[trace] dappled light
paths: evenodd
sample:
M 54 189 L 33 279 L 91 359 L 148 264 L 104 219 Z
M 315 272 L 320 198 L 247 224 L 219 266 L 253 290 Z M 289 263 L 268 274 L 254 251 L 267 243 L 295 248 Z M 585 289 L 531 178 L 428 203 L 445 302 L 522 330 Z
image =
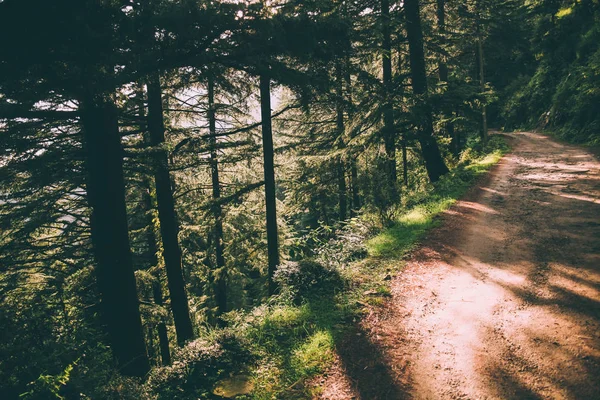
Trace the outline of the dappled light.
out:
M 378 352 L 371 351 L 383 365 L 381 369 L 393 374 L 395 384 L 403 383 L 396 397 L 386 397 L 383 391 L 372 392 L 360 387 L 362 382 L 369 389 L 377 384 L 365 381 L 364 375 L 345 369 L 354 388 L 346 390 L 361 399 L 446 398 L 500 398 L 504 399 L 595 398 L 600 394 L 600 269 L 598 254 L 600 247 L 600 183 L 600 163 L 582 150 L 552 142 L 537 134 L 521 133 L 515 136 L 515 150 L 494 171 L 491 178 L 465 199 L 458 202 L 447 212 L 442 225 L 427 238 L 423 247 L 413 254 L 406 269 L 393 284 L 393 297 L 379 315 L 363 324 Z M 557 188 L 566 183 L 575 189 L 589 194 L 586 198 L 563 196 Z M 350 349 L 364 347 L 364 336 Z M 551 144 L 536 152 L 541 140 Z M 397 365 L 408 366 L 400 371 L 393 369 Z M 580 239 L 570 238 L 575 232 Z M 363 393 L 376 393 L 366 397 Z
M 462 207 L 472 209 L 474 210 L 492 214 L 497 214 L 498 212 L 492 208 L 489 207 L 482 204 L 471 202 L 463 201 L 458 204 L 458 207 Z

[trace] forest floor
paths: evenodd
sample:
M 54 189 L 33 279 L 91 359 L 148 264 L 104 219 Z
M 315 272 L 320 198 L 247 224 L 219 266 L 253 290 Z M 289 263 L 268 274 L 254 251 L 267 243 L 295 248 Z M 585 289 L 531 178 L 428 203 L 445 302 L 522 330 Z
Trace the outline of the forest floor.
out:
M 315 381 L 321 399 L 600 399 L 600 162 L 585 149 L 560 143 L 540 134 L 524 132 L 506 135 L 513 149 L 476 187 L 444 214 L 442 224 L 430 232 L 406 262 L 406 267 L 392 282 L 392 297 L 382 306 L 372 310 L 338 345 L 335 366 L 324 376 Z

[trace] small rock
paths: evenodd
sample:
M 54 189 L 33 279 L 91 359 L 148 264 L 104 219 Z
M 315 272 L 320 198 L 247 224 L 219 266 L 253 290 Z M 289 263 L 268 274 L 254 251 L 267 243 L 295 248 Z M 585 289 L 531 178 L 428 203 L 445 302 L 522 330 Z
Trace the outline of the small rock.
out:
M 246 375 L 238 375 L 223 379 L 217 383 L 213 391 L 214 394 L 227 398 L 233 398 L 239 395 L 249 394 L 253 389 L 253 384 L 250 377 Z

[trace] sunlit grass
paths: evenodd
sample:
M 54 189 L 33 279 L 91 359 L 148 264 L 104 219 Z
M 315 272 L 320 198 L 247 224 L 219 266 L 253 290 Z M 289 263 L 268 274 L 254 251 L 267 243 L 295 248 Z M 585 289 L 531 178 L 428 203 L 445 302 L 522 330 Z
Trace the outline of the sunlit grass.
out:
M 442 180 L 439 185 L 431 194 L 426 201 L 401 214 L 394 225 L 366 242 L 367 249 L 371 257 L 400 259 L 411 251 L 427 231 L 437 225 L 436 216 L 450 208 L 471 186 L 472 182 L 487 171 L 500 160 L 506 150 L 496 150 L 488 155 L 454 171 Z
M 386 299 L 391 296 L 390 279 L 403 268 L 403 258 L 416 247 L 425 234 L 439 223 L 437 216 L 449 208 L 471 187 L 475 181 L 497 163 L 508 149 L 501 138 L 493 138 L 490 152 L 482 156 L 469 155 L 449 174 L 434 186 L 424 197 L 421 192 L 420 201 L 408 208 L 400 210 L 394 224 L 366 242 L 368 257 L 345 266 L 338 272 L 348 284 L 346 289 L 333 296 L 314 296 L 301 305 L 277 304 L 262 308 L 254 317 L 253 328 L 245 330 L 259 355 L 260 364 L 254 372 L 254 390 L 249 399 L 298 398 L 308 398 L 319 389 L 304 387 L 303 383 L 306 379 L 324 372 L 331 366 L 335 355 L 336 342 L 343 337 L 345 331 L 356 323 L 369 308 L 383 306 Z
M 569 15 L 572 14 L 573 10 L 573 7 L 563 7 L 565 8 L 561 8 L 555 15 L 559 19 Z
M 299 379 L 311 375 L 324 372 L 326 367 L 333 361 L 334 340 L 330 331 L 322 330 L 318 330 L 308 337 L 294 352 L 291 361 L 291 366 Z
M 435 225 L 433 216 L 442 211 L 444 202 L 437 204 L 431 204 L 427 206 L 417 206 L 406 214 L 401 216 L 395 224 L 380 234 L 369 240 L 366 244 L 370 256 L 374 257 L 395 258 L 400 258 L 413 249 L 418 239 L 428 230 Z

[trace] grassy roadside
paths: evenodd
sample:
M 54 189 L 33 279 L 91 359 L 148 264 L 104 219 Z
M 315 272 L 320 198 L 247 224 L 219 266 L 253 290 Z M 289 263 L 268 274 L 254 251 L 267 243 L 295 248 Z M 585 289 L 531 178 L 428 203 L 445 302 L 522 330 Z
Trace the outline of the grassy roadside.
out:
M 150 399 L 193 398 L 230 398 L 253 400 L 282 399 L 306 399 L 318 394 L 320 388 L 305 384 L 311 379 L 325 372 L 333 363 L 336 345 L 348 330 L 355 326 L 369 309 L 382 305 L 390 294 L 390 279 L 402 270 L 404 257 L 416 247 L 425 234 L 439 223 L 438 215 L 450 207 L 507 152 L 508 147 L 499 135 L 493 136 L 486 150 L 466 149 L 459 164 L 437 184 L 416 193 L 404 194 L 402 205 L 397 207 L 393 224 L 386 228 L 373 229 L 375 211 L 354 219 L 339 233 L 337 238 L 324 245 L 310 262 L 291 263 L 286 273 L 291 284 L 285 285 L 280 295 L 272 297 L 268 303 L 246 312 L 237 311 L 227 314 L 228 327 L 223 329 L 207 329 L 202 338 L 190 343 L 181 353 L 174 355 L 178 362 L 155 371 L 143 389 Z
M 336 262 L 335 271 L 344 283 L 343 287 L 328 291 L 319 291 L 305 297 L 300 305 L 283 301 L 264 308 L 255 314 L 256 322 L 246 333 L 259 357 L 260 366 L 252 372 L 254 389 L 251 394 L 238 398 L 257 399 L 305 399 L 317 394 L 318 388 L 305 387 L 303 383 L 306 379 L 325 372 L 333 361 L 336 341 L 342 337 L 346 329 L 359 320 L 369 307 L 381 305 L 390 294 L 390 278 L 402 270 L 404 257 L 415 247 L 427 232 L 438 224 L 437 216 L 450 207 L 507 152 L 508 148 L 502 138 L 494 137 L 485 152 L 468 156 L 447 176 L 426 193 L 421 193 L 414 199 L 406 199 L 410 206 L 399 211 L 395 223 L 363 242 L 366 250 L 366 257 L 360 260 L 348 262 Z M 330 259 L 344 250 L 335 245 Z M 361 221 L 355 221 L 355 229 L 360 229 Z M 327 256 L 320 258 L 327 260 Z

